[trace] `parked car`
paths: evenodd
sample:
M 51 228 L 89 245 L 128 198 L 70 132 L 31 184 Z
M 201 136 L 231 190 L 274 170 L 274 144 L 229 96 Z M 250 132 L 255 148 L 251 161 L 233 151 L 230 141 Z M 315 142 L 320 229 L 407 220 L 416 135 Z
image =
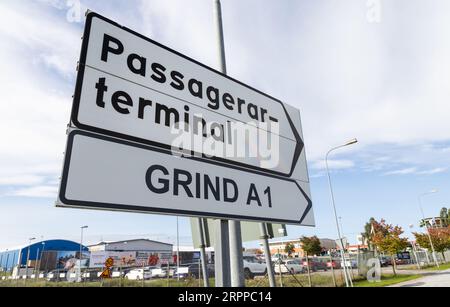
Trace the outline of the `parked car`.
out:
M 134 280 L 147 280 L 152 278 L 152 269 L 150 268 L 137 268 L 130 271 L 125 275 L 125 279 Z
M 266 264 L 255 257 L 253 256 L 244 256 L 243 258 L 244 274 L 245 278 L 248 279 L 253 279 L 255 275 L 264 274 L 266 274 L 267 271 Z
M 357 260 L 355 259 L 345 259 L 343 263 L 343 265 L 347 268 L 357 268 Z
M 275 273 L 285 273 L 289 273 L 293 274 L 302 273 L 306 270 L 302 263 L 299 259 L 291 259 L 287 260 L 282 260 L 281 262 L 277 262 L 275 265 L 274 269 Z
M 390 258 L 385 256 L 383 256 L 379 258 L 380 262 L 380 266 L 382 267 L 386 267 L 391 265 L 392 263 Z
M 49 281 L 66 281 L 66 277 L 67 271 L 62 269 L 56 269 L 58 270 L 53 270 L 47 273 L 46 276 L 46 280 Z M 64 277 L 60 277 L 64 275 Z
M 190 277 L 198 279 L 203 274 L 201 266 L 200 267 L 198 263 L 194 263 L 190 264 L 187 264 L 180 267 L 180 278 L 185 278 Z M 209 277 L 215 276 L 214 275 L 215 271 L 214 266 L 214 264 L 207 264 L 207 273 Z M 178 277 L 178 273 L 176 269 L 172 277 L 176 278 Z
M 327 267 L 327 263 L 323 261 L 321 261 L 317 258 L 315 257 L 313 258 L 309 258 L 309 267 L 311 271 L 315 272 L 320 270 L 327 271 L 328 269 Z M 302 263 L 305 268 L 307 271 L 308 263 L 306 260 L 306 258 L 302 258 Z
M 328 261 L 327 264 L 327 268 L 329 268 L 333 267 L 333 269 L 340 269 L 341 267 L 341 261 L 337 260 L 331 260 L 333 261 Z

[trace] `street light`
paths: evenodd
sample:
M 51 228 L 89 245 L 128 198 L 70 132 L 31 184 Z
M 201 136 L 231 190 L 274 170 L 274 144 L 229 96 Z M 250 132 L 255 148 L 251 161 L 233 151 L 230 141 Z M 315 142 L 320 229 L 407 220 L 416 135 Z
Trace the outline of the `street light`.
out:
M 428 226 L 425 221 L 425 216 L 422 205 L 422 197 L 433 194 L 438 192 L 438 190 L 436 189 L 432 189 L 431 191 L 420 194 L 418 197 L 419 206 L 425 226 L 427 230 L 427 233 L 430 244 L 432 251 L 433 259 L 437 267 L 439 268 L 439 264 L 436 256 L 434 247 L 429 230 Z
M 344 255 L 344 246 L 339 225 L 338 217 L 336 209 L 334 196 L 329 169 L 328 161 L 328 157 L 330 153 L 338 149 L 355 144 L 359 141 L 355 138 L 342 145 L 333 148 L 328 151 L 325 158 L 326 167 L 331 198 L 331 201 L 333 209 L 338 236 L 339 239 L 341 243 L 341 260 L 343 265 L 344 275 L 347 288 L 348 287 L 353 285 L 351 278 L 349 278 L 347 271 Z
M 81 282 L 82 279 L 81 274 L 82 257 L 82 252 L 83 236 L 83 230 L 88 228 L 88 226 L 82 226 L 80 227 L 81 231 L 80 247 L 79 264 L 79 281 Z
M 34 237 L 30 238 L 29 237 L 29 242 L 27 252 L 26 268 L 26 272 L 25 281 L 28 277 L 28 265 L 30 253 L 30 246 L 32 241 L 37 239 Z M 20 273 L 20 263 L 19 265 L 19 275 Z

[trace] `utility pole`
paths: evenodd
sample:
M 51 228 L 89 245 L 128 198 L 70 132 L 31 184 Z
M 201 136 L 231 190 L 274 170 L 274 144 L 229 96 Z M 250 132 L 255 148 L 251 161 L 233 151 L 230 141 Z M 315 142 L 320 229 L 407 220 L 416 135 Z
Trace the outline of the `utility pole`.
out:
M 436 266 L 437 267 L 439 268 L 439 264 L 437 259 L 434 247 L 430 233 L 430 231 L 428 225 L 425 221 L 425 215 L 423 210 L 421 198 L 424 196 L 435 193 L 437 193 L 437 189 L 433 189 L 432 191 L 425 193 L 422 194 L 418 196 L 419 205 L 423 220 L 424 223 L 427 230 L 427 234 L 431 248 L 432 252 L 432 256 Z
M 343 264 L 343 270 L 345 279 L 346 287 L 353 287 L 352 280 L 350 276 L 346 267 L 345 252 L 345 247 L 343 241 L 339 224 L 338 219 L 334 196 L 329 168 L 328 161 L 328 157 L 331 152 L 338 149 L 358 143 L 357 139 L 354 139 L 342 145 L 333 148 L 328 151 L 325 157 L 325 161 L 328 180 L 330 192 L 331 200 L 337 231 L 338 237 L 341 244 L 341 250 L 340 248 L 341 256 L 341 260 Z
M 265 223 L 261 223 L 260 226 L 261 236 L 261 240 L 263 245 L 266 262 L 268 278 L 270 287 L 276 287 L 276 283 L 275 279 L 274 270 L 272 265 L 272 261 L 271 256 L 268 240 L 269 237 L 267 233 L 267 224 Z
M 80 229 L 81 229 L 80 246 L 79 264 L 78 269 L 79 270 L 78 279 L 79 282 L 82 282 L 82 271 L 81 267 L 82 265 L 82 261 L 83 239 L 83 230 L 88 228 L 88 226 L 81 226 Z
M 179 274 L 180 266 L 180 261 L 179 244 L 179 218 L 177 215 L 176 220 L 176 225 L 177 239 L 176 237 L 177 249 L 177 281 L 180 281 L 180 272 Z
M 230 251 L 229 224 L 228 220 L 216 220 L 215 223 L 216 234 L 215 241 L 215 277 L 216 287 L 231 287 L 230 264 Z M 214 0 L 214 17 L 218 50 L 218 57 L 220 66 L 219 69 L 223 74 L 227 74 L 226 67 L 226 63 L 224 43 L 221 7 L 220 0 Z M 233 248 L 236 244 L 235 240 L 237 236 L 236 232 L 237 228 L 233 222 Z
M 197 221 L 200 234 L 200 248 L 201 262 L 201 266 L 204 283 L 204 287 L 209 287 L 209 279 L 207 267 L 206 251 L 205 250 L 206 246 L 205 241 L 205 229 L 204 224 L 207 220 L 206 219 L 198 218 Z M 199 274 L 200 276 L 200 272 L 199 270 Z
M 28 278 L 28 264 L 30 256 L 30 250 L 31 242 L 37 238 L 32 237 L 34 238 L 29 238 L 29 243 L 27 251 L 26 268 L 25 281 L 26 283 L 26 279 Z M 20 270 L 20 262 L 19 264 L 19 272 Z

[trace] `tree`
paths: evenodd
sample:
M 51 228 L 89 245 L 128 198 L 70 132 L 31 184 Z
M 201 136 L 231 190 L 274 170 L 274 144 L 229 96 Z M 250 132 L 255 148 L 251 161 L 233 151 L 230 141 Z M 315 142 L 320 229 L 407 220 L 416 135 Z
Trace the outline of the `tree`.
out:
M 372 237 L 373 234 L 372 233 L 373 224 L 375 221 L 374 217 L 370 218 L 369 222 L 366 223 L 364 227 L 364 232 L 362 233 L 361 234 L 363 238 L 364 241 L 367 242 L 368 248 L 371 252 L 373 250 Z
M 309 264 L 309 256 L 312 255 L 318 255 L 322 252 L 322 248 L 320 240 L 317 236 L 308 237 L 304 236 L 300 239 L 301 245 L 302 243 L 302 248 L 305 253 L 306 259 L 307 269 L 309 284 L 310 288 L 312 286 L 312 282 Z
M 420 247 L 425 248 L 431 250 L 430 239 L 431 238 L 435 251 L 441 253 L 445 259 L 444 252 L 448 249 L 450 249 L 450 226 L 444 228 L 430 228 L 428 229 L 430 237 L 426 233 L 414 233 L 416 240 Z
M 294 252 L 295 251 L 295 247 L 293 243 L 287 243 L 284 249 L 284 252 L 288 254 L 288 257 L 292 257 L 291 256 Z
M 321 243 L 319 238 L 316 236 L 309 237 L 303 236 L 300 240 L 300 241 L 302 245 L 302 249 L 309 255 L 319 255 L 322 251 Z
M 392 266 L 394 275 L 396 275 L 396 268 L 395 255 L 404 250 L 408 246 L 408 242 L 407 238 L 402 238 L 400 237 L 404 232 L 401 227 L 388 224 L 382 219 L 380 222 L 374 221 L 373 225 L 374 229 L 373 239 L 373 243 L 377 248 L 380 251 L 386 254 L 390 255 L 392 262 Z
M 447 208 L 443 207 L 440 212 L 440 217 L 442 222 L 442 226 L 444 227 L 448 227 L 450 223 L 449 222 L 449 215 L 450 209 L 448 210 Z

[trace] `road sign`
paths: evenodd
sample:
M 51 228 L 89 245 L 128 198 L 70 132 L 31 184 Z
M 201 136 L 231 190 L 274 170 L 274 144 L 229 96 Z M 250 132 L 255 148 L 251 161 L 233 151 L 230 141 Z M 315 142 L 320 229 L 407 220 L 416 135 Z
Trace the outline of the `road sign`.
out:
M 95 13 L 89 13 L 87 17 L 71 121 L 81 129 L 169 149 L 175 147 L 218 161 L 308 182 L 299 111 L 257 90 L 118 24 Z
M 261 239 L 260 223 L 248 222 L 241 222 L 241 233 L 243 242 L 249 242 L 259 240 Z M 206 247 L 214 246 L 214 242 L 216 229 L 215 225 L 214 220 L 209 219 L 205 219 L 207 224 L 203 226 L 204 230 L 205 240 Z M 267 227 L 269 239 L 282 237 L 286 237 L 288 235 L 287 232 L 286 225 L 282 224 L 273 224 L 267 223 Z M 194 247 L 199 248 L 201 244 L 200 243 L 200 233 L 198 223 L 196 218 L 191 218 L 190 221 L 191 227 L 191 231 L 193 242 Z
M 75 130 L 69 133 L 59 197 L 61 206 L 100 209 L 144 212 L 192 216 L 282 223 L 313 226 L 312 203 L 306 191 L 310 187 L 302 182 L 219 163 L 199 158 L 173 156 L 172 151 L 82 131 Z

